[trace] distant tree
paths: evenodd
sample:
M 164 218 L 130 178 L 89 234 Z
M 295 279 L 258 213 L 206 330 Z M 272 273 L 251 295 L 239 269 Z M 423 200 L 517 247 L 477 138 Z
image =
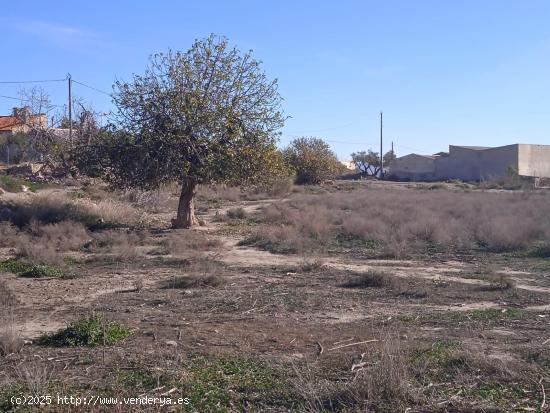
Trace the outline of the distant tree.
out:
M 387 166 L 397 157 L 394 151 L 393 150 L 389 150 L 383 157 L 384 164 L 385 168 Z
M 361 151 L 351 154 L 352 160 L 357 168 L 363 175 L 368 176 L 378 176 L 380 172 L 381 167 L 380 162 L 380 154 L 369 149 L 368 151 Z M 394 152 L 390 150 L 383 156 L 384 166 L 386 166 L 396 157 Z
M 310 137 L 295 138 L 282 152 L 284 161 L 296 174 L 296 183 L 301 184 L 317 184 L 342 172 L 346 168 L 338 160 L 334 152 L 331 150 L 329 145 L 321 139 Z
M 269 80 L 260 68 L 260 62 L 253 58 L 251 52 L 243 53 L 229 45 L 226 38 L 212 35 L 206 39 L 196 40 L 187 52 L 170 51 L 153 55 L 144 74 L 134 76 L 130 82 L 117 81 L 114 86 L 114 102 L 117 108 L 114 122 L 107 132 L 83 151 L 94 160 L 80 166 L 86 171 L 100 176 L 119 188 L 134 187 L 144 189 L 153 189 L 164 183 L 176 181 L 182 185 L 176 218 L 172 222 L 174 228 L 188 228 L 195 224 L 194 203 L 198 184 L 223 183 L 241 185 L 253 184 L 282 170 L 282 160 L 276 149 L 278 132 L 284 123 L 276 80 Z
M 379 174 L 380 168 L 380 160 L 379 153 L 373 152 L 370 148 L 368 151 L 361 151 L 351 154 L 352 160 L 357 168 L 363 175 L 370 176 L 375 176 Z

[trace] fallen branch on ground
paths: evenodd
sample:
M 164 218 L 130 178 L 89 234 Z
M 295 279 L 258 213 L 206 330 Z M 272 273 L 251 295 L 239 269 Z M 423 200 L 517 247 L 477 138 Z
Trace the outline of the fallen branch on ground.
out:
M 328 349 L 328 351 L 330 351 L 342 348 L 353 346 L 370 343 L 374 342 L 378 342 L 380 340 L 374 339 L 370 339 L 372 340 L 368 340 L 359 342 L 351 343 L 343 345 L 338 346 Z

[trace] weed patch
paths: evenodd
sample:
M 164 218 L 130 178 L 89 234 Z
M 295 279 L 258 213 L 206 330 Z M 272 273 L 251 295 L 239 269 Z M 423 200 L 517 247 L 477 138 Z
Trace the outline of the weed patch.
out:
M 116 322 L 111 322 L 104 319 L 104 317 L 98 314 L 93 314 L 88 316 L 81 318 L 69 324 L 67 328 L 61 330 L 53 334 L 45 334 L 39 338 L 38 344 L 48 346 L 60 347 L 69 346 L 87 346 L 112 345 L 130 336 L 132 331 Z
M 41 264 L 29 264 L 16 259 L 9 259 L 0 262 L 0 271 L 9 272 L 16 274 L 23 277 L 33 278 L 50 277 L 63 277 L 64 273 L 61 269 L 53 265 Z
M 183 384 L 193 407 L 196 411 L 225 412 L 229 410 L 247 410 L 251 408 L 258 411 L 272 409 L 277 407 L 294 410 L 298 405 L 300 400 L 283 372 L 258 361 L 238 358 L 210 358 L 196 357 L 185 363 L 184 368 L 187 372 L 187 376 Z

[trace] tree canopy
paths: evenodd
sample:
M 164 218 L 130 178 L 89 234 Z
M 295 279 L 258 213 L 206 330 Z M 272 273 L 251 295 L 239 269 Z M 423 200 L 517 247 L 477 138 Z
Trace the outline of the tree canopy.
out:
M 368 151 L 362 151 L 356 152 L 351 154 L 352 160 L 357 168 L 363 175 L 372 176 L 378 176 L 380 172 L 381 167 L 380 162 L 380 154 L 369 149 Z M 384 166 L 387 166 L 396 157 L 394 152 L 390 149 L 383 157 Z
M 293 140 L 283 151 L 283 156 L 285 163 L 296 173 L 296 183 L 301 184 L 317 184 L 342 172 L 345 168 L 338 160 L 335 153 L 331 150 L 329 145 L 321 139 L 312 137 L 301 137 Z
M 196 40 L 187 52 L 170 51 L 153 55 L 144 73 L 133 77 L 130 81 L 117 81 L 114 86 L 114 102 L 118 108 L 110 131 L 89 148 L 90 156 L 95 158 L 96 172 L 118 187 L 155 188 L 164 183 L 178 181 L 182 186 L 177 218 L 173 222 L 174 227 L 189 227 L 195 222 L 193 204 L 197 184 L 221 183 L 245 185 L 260 181 L 282 168 L 281 156 L 276 149 L 278 133 L 285 120 L 281 107 L 281 101 L 276 80 L 269 80 L 261 68 L 261 63 L 253 58 L 251 51 L 242 53 L 234 47 L 230 47 L 226 38 L 212 35 L 205 39 Z

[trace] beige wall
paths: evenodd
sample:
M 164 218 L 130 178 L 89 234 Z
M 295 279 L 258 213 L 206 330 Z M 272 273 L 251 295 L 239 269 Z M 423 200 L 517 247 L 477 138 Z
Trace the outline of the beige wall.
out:
M 545 178 L 550 178 L 550 145 L 537 145 L 520 144 L 519 147 L 518 173 L 523 176 L 531 176 Z
M 411 154 L 392 160 L 389 166 L 389 175 L 395 179 L 412 180 L 429 180 L 434 178 L 435 165 L 434 158 L 426 157 L 414 154 Z
M 510 145 L 502 147 L 491 148 L 480 150 L 454 146 L 449 147 L 449 156 L 436 159 L 436 172 L 435 174 L 437 179 L 460 179 L 466 181 L 475 181 L 479 180 L 505 176 L 509 167 L 517 168 L 518 162 L 518 145 Z
M 430 180 L 460 179 L 466 181 L 476 181 L 484 179 L 501 178 L 506 176 L 510 168 L 514 168 L 522 176 L 530 176 L 550 178 L 550 145 L 538 145 L 515 144 L 500 147 L 483 149 L 474 149 L 465 147 L 449 146 L 449 156 L 439 156 L 434 159 L 413 154 L 398 158 L 390 164 L 390 175 L 397 179 Z

